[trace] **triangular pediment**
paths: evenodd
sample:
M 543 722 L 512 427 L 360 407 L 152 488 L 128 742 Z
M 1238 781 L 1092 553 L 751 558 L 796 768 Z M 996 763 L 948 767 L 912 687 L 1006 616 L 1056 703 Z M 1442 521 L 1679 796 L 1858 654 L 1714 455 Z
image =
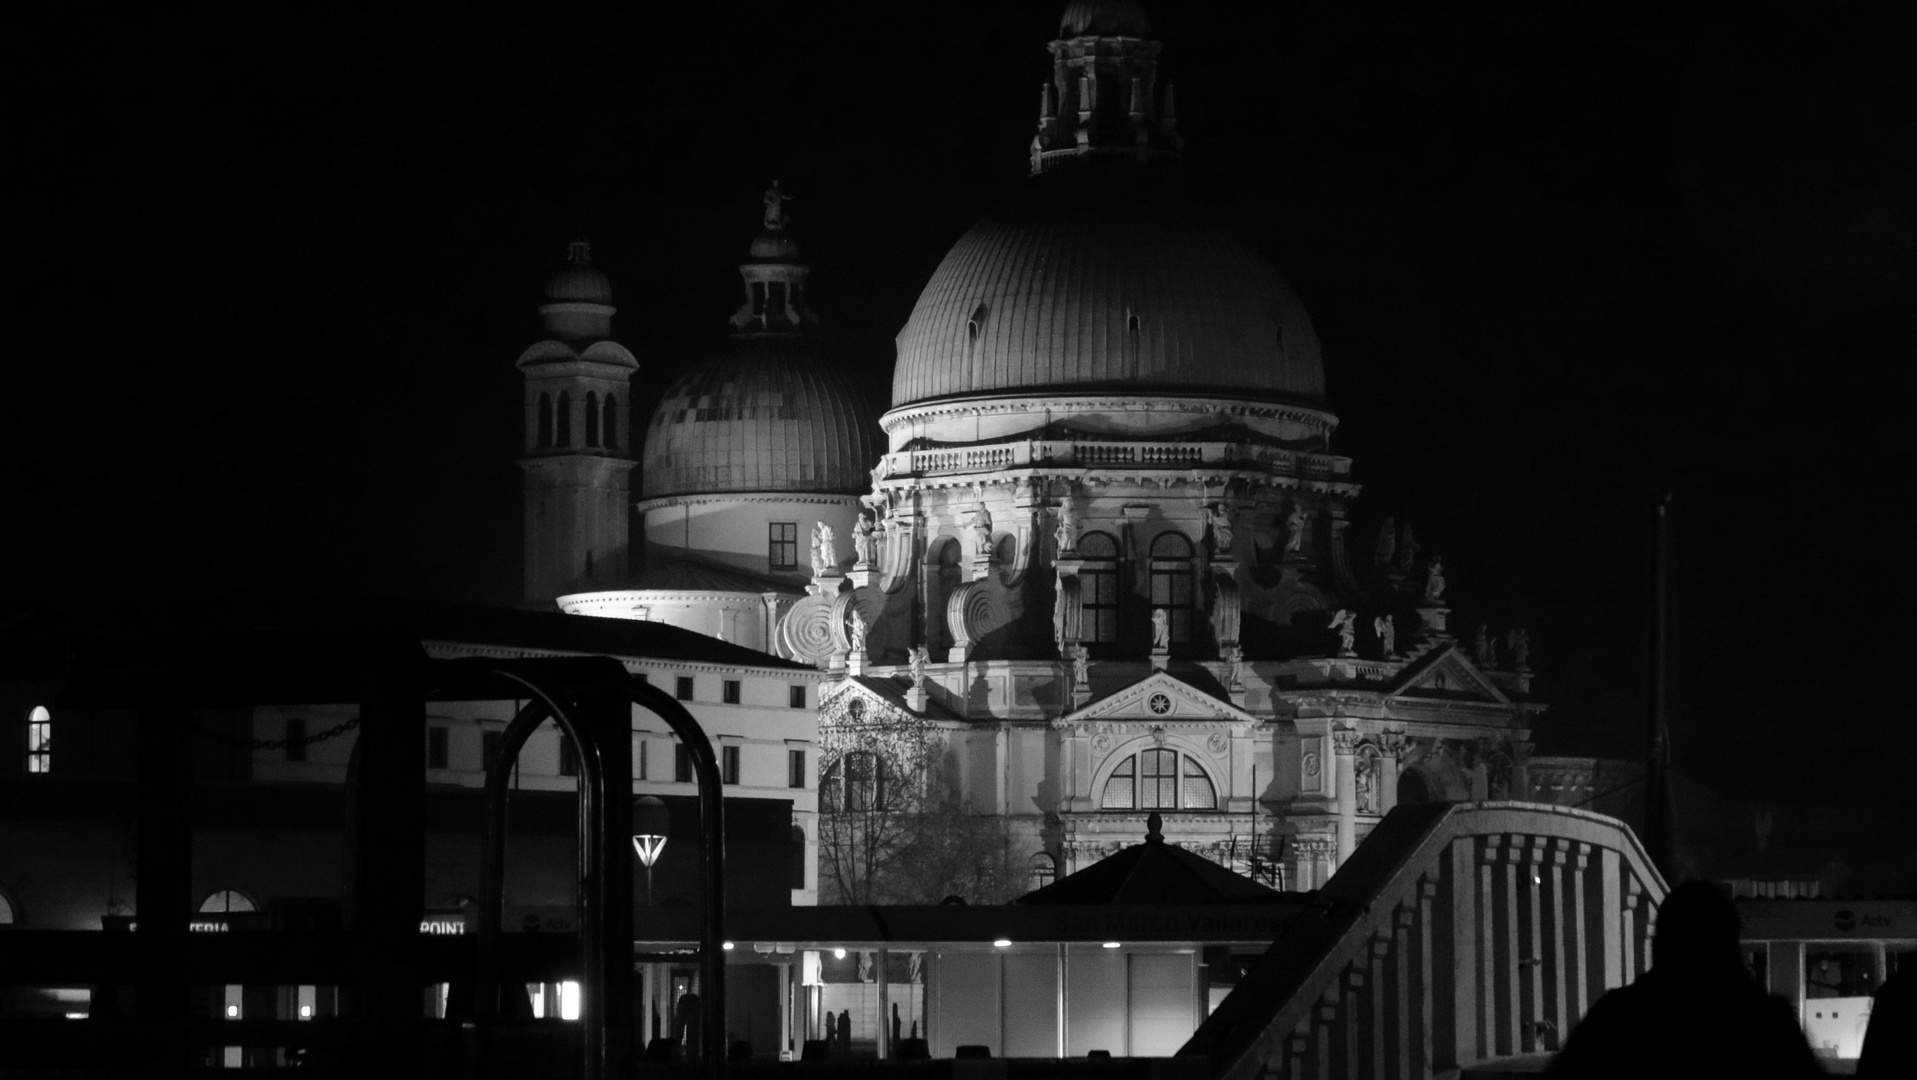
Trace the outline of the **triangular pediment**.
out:
M 1160 671 L 1056 719 L 1054 726 L 1067 726 L 1092 721 L 1137 721 L 1158 724 L 1188 722 L 1214 724 L 1225 723 L 1254 725 L 1259 722 L 1257 717 L 1167 673 Z
M 1419 658 L 1400 672 L 1396 683 L 1387 692 L 1387 698 L 1456 702 L 1478 702 L 1489 705 L 1510 706 L 1511 700 L 1493 682 L 1458 650 L 1455 644 L 1448 644 Z

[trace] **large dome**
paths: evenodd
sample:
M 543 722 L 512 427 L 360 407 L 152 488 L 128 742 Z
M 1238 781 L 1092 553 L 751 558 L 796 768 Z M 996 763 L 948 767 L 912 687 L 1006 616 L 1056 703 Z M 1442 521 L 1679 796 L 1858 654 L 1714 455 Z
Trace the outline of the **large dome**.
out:
M 810 356 L 810 339 L 794 335 L 744 335 L 734 340 L 731 353 L 698 365 L 671 385 L 654 413 L 646 435 L 641 468 L 642 498 L 699 493 L 788 492 L 861 494 L 870 488 L 870 471 L 882 452 L 876 413 L 849 378 L 819 365 Z
M 1159 392 L 1212 393 L 1319 405 L 1325 397 L 1320 345 L 1302 304 L 1270 263 L 1247 243 L 1219 226 L 1185 188 L 1175 168 L 1084 164 L 1056 168 L 1034 177 L 1003 208 L 986 216 L 951 249 L 923 291 L 898 340 L 892 399 L 893 407 L 941 398 L 1051 390 L 1150 388 Z

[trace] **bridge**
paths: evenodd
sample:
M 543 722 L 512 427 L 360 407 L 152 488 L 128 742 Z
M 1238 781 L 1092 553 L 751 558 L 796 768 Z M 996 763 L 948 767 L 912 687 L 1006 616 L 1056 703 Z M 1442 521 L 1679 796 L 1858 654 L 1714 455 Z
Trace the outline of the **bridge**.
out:
M 1354 1077 L 1409 1080 L 1452 1069 L 1555 1050 L 1600 994 L 1631 981 L 1648 966 L 1650 916 L 1667 891 L 1665 884 L 1630 828 L 1617 820 L 1577 809 L 1523 802 L 1402 805 L 1387 815 L 1319 893 L 1313 911 L 1282 934 L 1178 1052 L 1190 1073 L 1221 1079 Z

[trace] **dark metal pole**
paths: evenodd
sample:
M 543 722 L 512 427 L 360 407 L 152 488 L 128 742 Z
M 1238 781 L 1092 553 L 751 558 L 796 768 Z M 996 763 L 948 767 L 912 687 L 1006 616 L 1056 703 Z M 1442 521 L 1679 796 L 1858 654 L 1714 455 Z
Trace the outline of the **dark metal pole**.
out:
M 1666 708 L 1668 628 L 1667 597 L 1668 567 L 1668 511 L 1673 495 L 1668 490 L 1657 494 L 1654 504 L 1654 586 L 1651 661 L 1651 705 L 1648 721 L 1645 796 L 1645 841 L 1648 853 L 1668 883 L 1674 883 L 1677 869 L 1675 837 L 1675 816 L 1671 772 L 1671 750 Z

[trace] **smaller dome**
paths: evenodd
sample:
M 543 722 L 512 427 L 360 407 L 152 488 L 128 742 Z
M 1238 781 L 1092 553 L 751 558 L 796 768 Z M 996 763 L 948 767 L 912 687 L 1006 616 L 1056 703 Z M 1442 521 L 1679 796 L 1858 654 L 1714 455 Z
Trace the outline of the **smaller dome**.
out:
M 1061 39 L 1085 36 L 1128 37 L 1148 38 L 1151 34 L 1150 20 L 1139 0 L 1071 0 L 1061 18 L 1059 33 Z
M 800 248 L 790 236 L 777 232 L 767 232 L 760 235 L 752 241 L 749 250 L 749 256 L 753 261 L 790 263 L 800 261 Z
M 609 281 L 605 274 L 591 264 L 589 245 L 584 240 L 573 242 L 570 246 L 567 262 L 548 279 L 544 292 L 546 303 L 585 303 L 607 305 L 612 304 L 612 293 Z

